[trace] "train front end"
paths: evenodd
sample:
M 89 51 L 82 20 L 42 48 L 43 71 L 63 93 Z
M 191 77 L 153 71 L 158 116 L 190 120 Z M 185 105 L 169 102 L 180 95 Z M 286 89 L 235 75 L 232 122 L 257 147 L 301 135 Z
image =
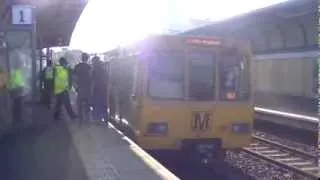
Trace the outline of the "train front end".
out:
M 138 144 L 145 149 L 150 150 L 158 150 L 182 154 L 192 154 L 202 160 L 208 162 L 218 158 L 223 158 L 225 154 L 225 149 L 235 149 L 250 145 L 251 139 L 251 132 L 253 124 L 253 109 L 250 71 L 251 57 L 249 48 L 239 43 L 235 43 L 224 45 L 224 40 L 201 38 L 179 37 L 179 41 L 185 43 L 179 46 L 176 40 L 170 43 L 170 39 L 166 39 L 165 46 L 161 46 L 163 40 L 147 47 L 154 47 L 149 49 L 149 52 L 142 57 L 142 64 L 141 68 L 142 76 L 143 97 L 140 101 L 139 116 L 139 120 L 137 126 L 139 131 L 136 137 Z M 170 44 L 174 44 L 174 48 L 170 48 Z

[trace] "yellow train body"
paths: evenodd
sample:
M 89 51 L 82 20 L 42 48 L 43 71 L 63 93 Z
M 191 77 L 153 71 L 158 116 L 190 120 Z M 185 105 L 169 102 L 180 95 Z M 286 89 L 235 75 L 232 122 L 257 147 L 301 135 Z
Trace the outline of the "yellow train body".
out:
M 234 149 L 246 146 L 251 142 L 251 131 L 253 124 L 253 111 L 251 81 L 251 57 L 250 50 L 247 45 L 230 40 L 221 42 L 229 45 L 221 46 L 213 41 L 205 41 L 188 37 L 166 36 L 160 36 L 154 38 L 148 39 L 128 51 L 141 53 L 133 56 L 123 54 L 119 58 L 119 53 L 115 53 L 117 58 L 113 57 L 110 63 L 110 76 L 109 103 L 114 114 L 120 114 L 122 118 L 126 119 L 128 123 L 122 123 L 122 121 L 113 121 L 121 126 L 119 127 L 130 129 L 128 134 L 143 148 L 147 150 L 181 150 L 185 143 L 185 140 L 195 143 L 201 143 L 205 141 L 218 141 L 220 144 L 218 148 L 227 149 Z M 248 97 L 242 100 L 228 101 L 221 99 L 220 80 L 218 74 L 222 72 L 222 66 L 218 65 L 214 66 L 213 76 L 214 88 L 212 99 L 198 100 L 194 100 L 189 97 L 190 91 L 190 64 L 188 58 L 180 62 L 183 70 L 183 84 L 184 89 L 183 96 L 179 99 L 154 98 L 149 95 L 149 80 L 152 73 L 148 64 L 150 59 L 147 55 L 143 56 L 144 50 L 152 54 L 153 50 L 164 50 L 188 52 L 198 50 L 205 52 L 219 53 L 231 47 L 241 50 L 245 58 L 243 69 L 248 69 L 247 75 L 240 82 L 248 85 Z M 203 43 L 208 46 L 204 48 L 199 45 L 190 46 L 185 44 L 187 39 L 192 43 Z M 124 93 L 127 95 L 120 94 L 125 91 L 119 89 L 126 89 L 131 88 L 132 83 L 132 91 Z M 150 132 L 160 130 L 165 132 L 159 134 Z M 113 51 L 109 56 L 115 56 Z M 217 63 L 224 60 L 217 60 Z M 208 45 L 214 46 L 209 48 Z
M 140 146 L 146 149 L 180 149 L 181 141 L 185 139 L 202 139 L 215 138 L 223 140 L 222 147 L 225 149 L 232 149 L 247 146 L 251 141 L 251 133 L 241 134 L 231 132 L 230 125 L 233 123 L 245 123 L 252 124 L 253 116 L 252 105 L 247 103 L 230 104 L 187 102 L 160 102 L 149 100 L 143 100 L 143 106 L 138 127 L 140 132 L 136 139 Z M 192 125 L 193 117 L 191 113 L 195 111 L 200 112 L 208 112 L 212 114 L 211 121 L 209 127 L 206 131 L 192 131 Z M 163 137 L 154 137 L 146 135 L 147 125 L 153 122 L 160 122 L 164 121 L 168 122 L 168 134 Z

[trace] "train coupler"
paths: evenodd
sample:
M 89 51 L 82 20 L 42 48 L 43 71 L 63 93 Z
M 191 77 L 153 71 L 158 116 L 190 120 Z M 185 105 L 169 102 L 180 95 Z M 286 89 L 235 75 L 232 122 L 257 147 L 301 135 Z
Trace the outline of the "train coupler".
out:
M 182 141 L 182 150 L 186 156 L 188 158 L 192 161 L 199 163 L 206 166 L 211 166 L 217 162 L 222 160 L 223 161 L 224 159 L 222 146 L 221 140 L 217 139 L 202 139 L 200 140 L 186 140 Z

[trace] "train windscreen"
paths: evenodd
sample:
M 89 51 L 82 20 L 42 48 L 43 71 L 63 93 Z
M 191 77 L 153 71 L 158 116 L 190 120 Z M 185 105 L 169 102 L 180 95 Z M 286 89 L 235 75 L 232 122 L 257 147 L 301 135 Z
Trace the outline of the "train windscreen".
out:
M 167 51 L 169 52 L 159 52 L 155 53 L 150 57 L 149 66 L 149 86 L 148 90 L 149 92 L 149 96 L 156 98 L 171 99 L 183 99 L 184 95 L 184 68 L 185 56 L 180 52 L 173 52 Z
M 215 91 L 215 66 L 214 55 L 210 53 L 198 52 L 191 52 L 188 57 L 190 65 L 189 82 L 189 94 L 190 100 L 213 100 Z

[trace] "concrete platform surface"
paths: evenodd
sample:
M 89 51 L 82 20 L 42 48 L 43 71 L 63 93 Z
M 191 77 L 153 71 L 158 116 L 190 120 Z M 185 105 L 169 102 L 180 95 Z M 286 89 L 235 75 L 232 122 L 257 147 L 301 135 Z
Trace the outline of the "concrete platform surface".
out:
M 52 125 L 45 127 L 36 127 L 22 130 L 19 132 L 2 137 L 0 144 L 0 179 L 3 180 L 89 180 L 84 168 L 83 164 L 72 141 L 71 137 L 65 124 L 61 124 L 57 125 Z
M 135 144 L 126 138 L 114 129 L 105 126 L 87 125 L 80 126 L 74 123 L 68 123 L 62 122 L 58 124 L 49 124 L 22 129 L 21 131 L 2 136 L 0 143 L 0 179 L 7 180 L 140 180 L 144 179 L 149 180 L 168 179 L 170 180 L 179 179 L 170 172 Z
M 90 180 L 107 180 L 140 180 L 144 179 L 149 180 L 156 180 L 164 179 L 173 180 L 178 178 L 130 140 L 124 136 L 111 125 L 110 127 L 102 126 L 78 125 L 69 123 L 69 128 L 72 135 L 73 141 L 78 151 L 84 165 L 87 174 Z

